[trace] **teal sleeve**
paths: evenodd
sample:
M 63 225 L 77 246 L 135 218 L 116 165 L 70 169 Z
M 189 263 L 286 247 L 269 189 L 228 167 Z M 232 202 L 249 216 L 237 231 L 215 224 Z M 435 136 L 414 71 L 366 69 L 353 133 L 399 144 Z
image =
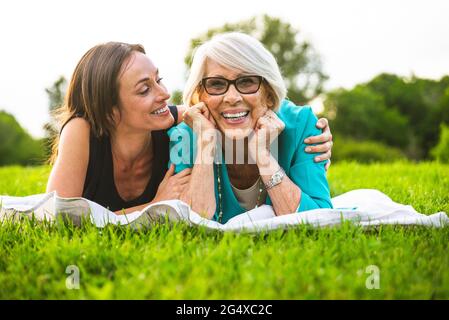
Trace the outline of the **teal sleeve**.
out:
M 293 164 L 290 169 L 289 178 L 302 190 L 300 204 L 297 211 L 298 212 L 321 208 L 332 208 L 329 186 L 327 180 L 325 167 L 326 161 L 314 162 L 314 157 L 319 154 L 310 154 L 305 152 L 306 145 L 303 140 L 311 136 L 319 135 L 322 131 L 316 128 L 317 119 L 310 107 L 305 107 L 297 116 L 303 118 L 298 122 L 304 125 L 297 128 L 297 137 L 295 154 L 293 158 Z
M 192 168 L 194 163 L 194 152 L 193 143 L 194 139 L 193 132 L 189 127 L 184 124 L 181 124 L 177 126 L 172 128 L 168 131 L 169 141 L 170 139 L 169 146 L 170 154 L 168 166 L 169 168 L 171 164 L 175 164 L 175 174 L 187 168 Z

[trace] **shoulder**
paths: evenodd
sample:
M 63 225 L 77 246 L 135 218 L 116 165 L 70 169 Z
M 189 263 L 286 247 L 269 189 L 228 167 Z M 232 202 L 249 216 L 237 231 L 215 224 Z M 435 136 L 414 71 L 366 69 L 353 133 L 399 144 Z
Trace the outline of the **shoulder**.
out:
M 82 196 L 89 159 L 90 133 L 90 125 L 85 119 L 76 117 L 68 121 L 61 132 L 58 145 L 56 160 L 53 166 L 47 185 L 47 192 L 56 190 L 59 196 L 68 197 Z
M 63 131 L 62 129 L 61 134 L 61 135 L 66 134 L 72 134 L 78 132 L 80 133 L 78 134 L 89 134 L 90 132 L 90 126 L 89 122 L 85 119 L 81 117 L 75 117 L 71 119 L 64 125 Z
M 76 117 L 67 122 L 60 134 L 60 138 L 58 148 L 58 154 L 64 157 L 69 154 L 73 154 L 76 152 L 78 158 L 85 158 L 89 153 L 90 125 L 88 121 L 80 117 Z
M 179 136 L 188 136 L 193 137 L 193 131 L 186 123 L 182 122 L 181 123 L 175 126 L 174 126 L 168 130 L 168 134 L 170 138 L 171 141 L 177 141 Z
M 300 139 L 305 139 L 306 137 L 320 134 L 322 131 L 315 127 L 318 120 L 313 111 L 311 107 L 307 105 L 303 106 L 297 106 L 292 102 L 288 100 L 283 100 L 279 109 L 277 113 L 280 119 L 284 122 L 285 126 L 285 131 L 295 131 L 294 136 Z

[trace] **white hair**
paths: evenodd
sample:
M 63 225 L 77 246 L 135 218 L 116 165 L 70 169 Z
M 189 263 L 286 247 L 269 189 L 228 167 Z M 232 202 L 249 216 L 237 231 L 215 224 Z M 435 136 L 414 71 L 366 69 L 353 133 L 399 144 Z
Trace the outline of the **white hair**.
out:
M 242 71 L 261 76 L 265 79 L 271 89 L 272 109 L 277 110 L 282 100 L 285 98 L 287 90 L 277 63 L 273 55 L 256 39 L 246 34 L 237 32 L 218 34 L 197 48 L 194 54 L 190 72 L 183 94 L 183 103 L 187 106 L 191 106 L 199 101 L 191 101 L 196 99 L 198 86 L 205 74 L 207 60 L 210 59 L 217 63 L 226 67 L 242 70 Z

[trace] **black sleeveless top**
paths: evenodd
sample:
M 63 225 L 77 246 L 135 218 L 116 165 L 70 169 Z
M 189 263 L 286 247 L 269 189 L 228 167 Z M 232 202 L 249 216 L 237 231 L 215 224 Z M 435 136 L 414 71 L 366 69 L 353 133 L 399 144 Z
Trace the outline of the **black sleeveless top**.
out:
M 128 201 L 123 200 L 120 196 L 115 185 L 114 179 L 113 164 L 110 139 L 107 135 L 101 138 L 95 137 L 91 131 L 90 137 L 89 159 L 82 197 L 95 202 L 107 208 L 112 211 L 116 211 L 150 202 L 155 197 L 157 190 L 167 171 L 167 167 L 169 160 L 169 138 L 167 133 L 168 129 L 151 132 L 153 147 L 153 160 L 151 177 L 143 193 L 136 198 Z M 176 106 L 169 106 L 170 111 L 175 120 L 174 125 L 176 125 L 178 119 L 178 115 Z M 82 117 L 80 114 L 75 116 Z

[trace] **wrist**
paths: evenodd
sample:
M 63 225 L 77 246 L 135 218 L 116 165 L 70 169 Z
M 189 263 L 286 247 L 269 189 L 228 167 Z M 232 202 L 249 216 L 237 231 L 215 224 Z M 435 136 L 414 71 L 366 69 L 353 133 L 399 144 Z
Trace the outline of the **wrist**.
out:
M 270 152 L 268 150 L 264 149 L 259 152 L 256 153 L 255 158 L 256 163 L 259 168 L 264 168 L 269 167 L 272 159 Z
M 211 164 L 214 162 L 216 151 L 217 146 L 216 145 L 216 138 L 209 136 L 206 137 L 204 136 L 200 137 L 199 138 L 197 144 L 197 152 L 195 162 L 195 164 Z

